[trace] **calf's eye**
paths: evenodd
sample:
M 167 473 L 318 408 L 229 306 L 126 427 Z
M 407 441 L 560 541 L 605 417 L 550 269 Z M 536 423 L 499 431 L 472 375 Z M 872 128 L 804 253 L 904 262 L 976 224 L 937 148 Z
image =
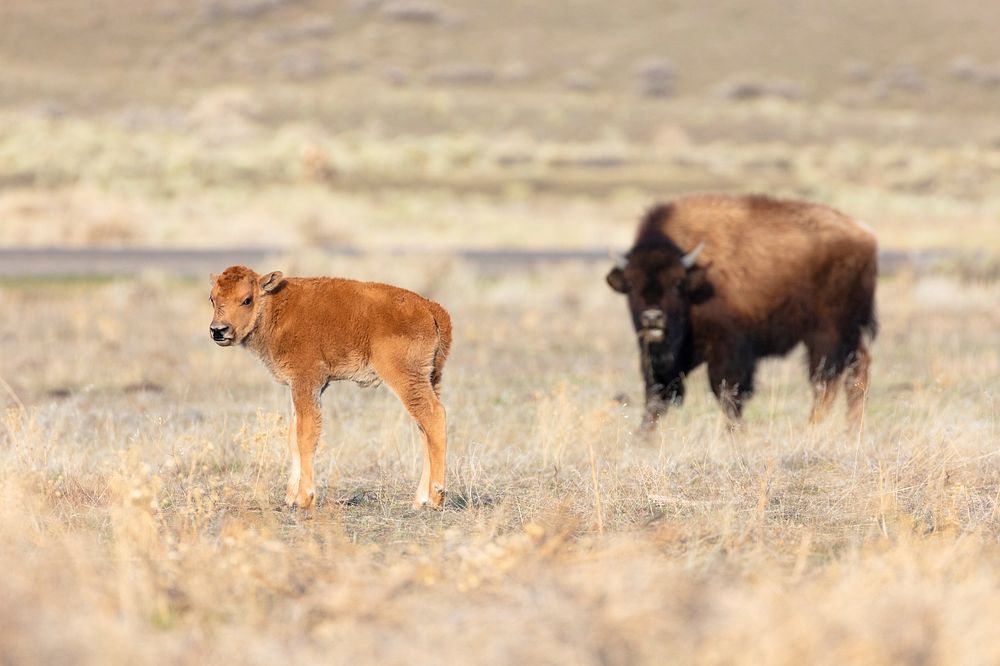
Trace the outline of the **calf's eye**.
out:
M 242 304 L 243 306 L 247 306 L 251 304 L 252 302 L 252 297 L 248 296 L 243 300 Z

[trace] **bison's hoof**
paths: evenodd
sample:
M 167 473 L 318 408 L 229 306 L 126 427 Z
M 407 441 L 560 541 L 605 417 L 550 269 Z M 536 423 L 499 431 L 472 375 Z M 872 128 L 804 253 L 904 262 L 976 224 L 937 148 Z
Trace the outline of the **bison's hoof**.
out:
M 638 433 L 639 437 L 645 440 L 652 440 L 658 433 L 658 420 L 643 420 L 639 428 Z

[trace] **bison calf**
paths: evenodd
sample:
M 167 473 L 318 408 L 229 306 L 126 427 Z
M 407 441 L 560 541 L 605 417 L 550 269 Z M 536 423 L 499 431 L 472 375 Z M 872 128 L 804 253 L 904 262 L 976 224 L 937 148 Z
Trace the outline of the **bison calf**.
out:
M 710 386 L 730 418 L 740 417 L 744 401 L 752 395 L 757 361 L 764 356 L 783 355 L 802 341 L 807 348 L 810 377 L 814 387 L 813 422 L 827 414 L 840 377 L 846 374 L 846 392 L 850 419 L 860 420 L 867 388 L 870 357 L 866 343 L 877 331 L 874 306 L 877 266 L 877 244 L 872 232 L 846 215 L 825 206 L 758 196 L 690 196 L 653 208 L 641 223 L 633 246 L 605 279 L 615 291 L 626 294 L 640 349 L 640 363 L 646 386 L 645 428 L 652 428 L 668 405 L 683 400 L 685 376 L 702 363 L 707 363 Z
M 438 304 L 409 291 L 389 285 L 334 278 L 285 278 L 280 271 L 261 276 L 245 266 L 232 266 L 212 279 L 211 301 L 215 310 L 209 333 L 218 346 L 242 345 L 252 351 L 281 383 L 288 385 L 293 409 L 289 431 L 290 473 L 285 501 L 288 506 L 310 507 L 314 500 L 313 457 L 321 426 L 320 396 L 332 380 L 351 380 L 365 387 L 384 381 L 395 393 L 418 424 L 425 447 L 423 470 L 414 500 L 414 506 L 442 507 L 445 492 L 446 412 L 439 399 L 442 370 L 451 342 L 450 315 Z

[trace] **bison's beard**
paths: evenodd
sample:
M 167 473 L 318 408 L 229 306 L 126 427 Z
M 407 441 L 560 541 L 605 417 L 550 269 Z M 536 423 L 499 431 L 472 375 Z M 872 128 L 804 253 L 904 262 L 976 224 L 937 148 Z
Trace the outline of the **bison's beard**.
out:
M 676 341 L 653 342 L 646 336 L 639 336 L 640 350 L 640 362 L 647 392 L 651 396 L 656 396 L 663 401 L 677 405 L 682 402 L 684 392 L 683 385 L 684 369 L 679 367 L 678 358 L 681 345 Z

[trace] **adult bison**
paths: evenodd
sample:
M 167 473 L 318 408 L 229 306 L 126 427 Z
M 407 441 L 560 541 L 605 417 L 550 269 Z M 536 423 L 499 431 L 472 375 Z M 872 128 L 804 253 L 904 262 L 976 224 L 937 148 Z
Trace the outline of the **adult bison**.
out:
M 320 396 L 331 381 L 349 379 L 365 387 L 384 381 L 395 393 L 418 424 L 425 446 L 423 471 L 415 493 L 414 506 L 441 507 L 445 494 L 446 413 L 439 400 L 442 370 L 451 343 L 451 322 L 448 313 L 438 304 L 409 291 L 389 285 L 334 278 L 286 278 L 278 271 L 261 276 L 245 266 L 232 266 L 212 279 L 211 299 L 215 313 L 209 329 L 212 338 L 219 346 L 242 345 L 254 353 L 280 382 L 289 386 L 293 410 L 289 433 L 291 468 L 285 501 L 289 506 L 310 507 L 314 501 L 313 456 L 321 425 Z
M 641 222 L 633 247 L 606 276 L 613 290 L 626 294 L 639 345 L 646 395 L 645 428 L 652 428 L 669 404 L 683 401 L 685 376 L 702 363 L 707 363 L 710 386 L 729 418 L 739 418 L 745 401 L 752 395 L 757 361 L 764 356 L 784 355 L 799 342 L 805 342 L 814 397 L 810 420 L 816 422 L 826 415 L 836 393 L 837 379 L 845 375 L 849 419 L 860 420 L 867 391 L 870 356 L 866 343 L 877 333 L 874 302 L 877 268 L 877 242 L 869 229 L 842 213 L 822 205 L 758 196 L 687 196 L 651 209 Z

